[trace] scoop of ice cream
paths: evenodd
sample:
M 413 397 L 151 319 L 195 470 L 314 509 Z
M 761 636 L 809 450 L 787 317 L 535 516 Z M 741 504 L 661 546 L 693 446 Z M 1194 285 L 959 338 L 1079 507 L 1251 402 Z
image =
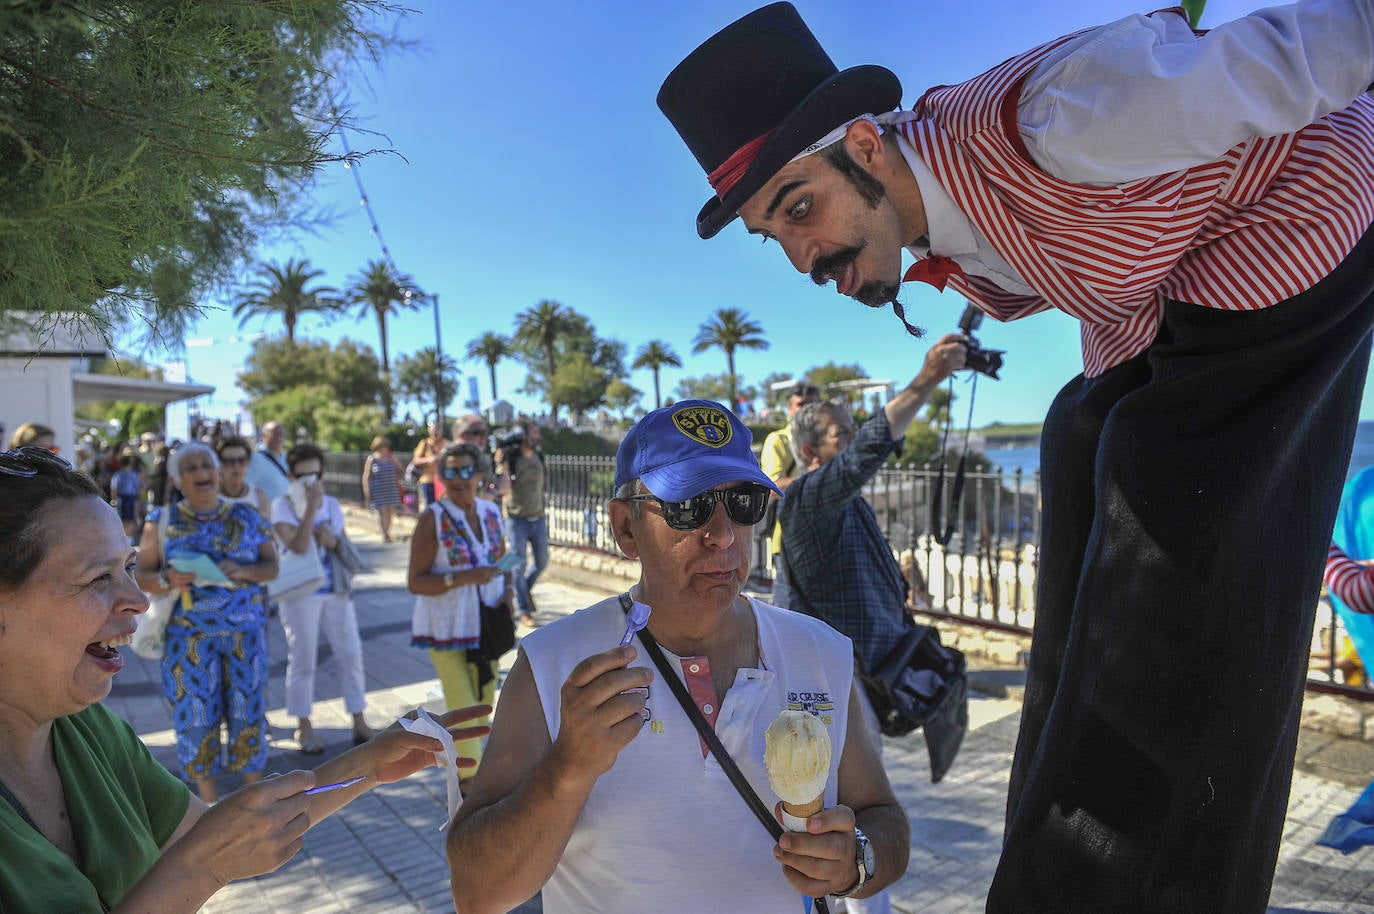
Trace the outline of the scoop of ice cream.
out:
M 764 762 L 772 789 L 785 803 L 799 805 L 808 803 L 824 792 L 831 759 L 831 747 L 829 734 L 824 724 L 814 715 L 799 710 L 783 710 L 765 731 L 765 749 Z

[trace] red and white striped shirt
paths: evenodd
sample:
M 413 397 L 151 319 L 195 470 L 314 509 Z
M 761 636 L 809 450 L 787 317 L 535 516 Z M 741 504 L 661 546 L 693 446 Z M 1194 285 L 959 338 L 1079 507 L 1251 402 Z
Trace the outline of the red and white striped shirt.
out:
M 1333 544 L 1329 548 L 1324 578 L 1327 588 L 1354 611 L 1363 614 L 1374 614 L 1374 565 L 1366 565 L 1351 558 L 1339 547 Z
M 1374 221 L 1374 101 L 1364 96 L 1292 134 L 1247 139 L 1207 162 L 1118 184 L 1091 186 L 1063 180 L 1037 166 L 1022 141 L 1016 119 L 1023 84 L 1039 64 L 1082 37 L 1076 34 L 1048 43 L 959 85 L 931 90 L 913 107 L 916 118 L 898 128 L 962 213 L 1034 294 L 1011 290 L 973 269 L 948 283 L 999 320 L 1013 320 L 1053 306 L 1081 320 L 1085 373 L 1093 377 L 1146 349 L 1155 335 L 1163 302 L 1170 298 L 1228 310 L 1265 308 L 1307 290 L 1335 268 Z

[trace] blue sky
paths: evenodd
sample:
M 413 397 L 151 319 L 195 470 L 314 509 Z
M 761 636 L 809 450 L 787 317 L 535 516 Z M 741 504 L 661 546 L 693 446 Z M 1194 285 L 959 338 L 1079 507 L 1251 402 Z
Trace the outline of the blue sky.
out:
M 534 2 L 484 3 L 415 0 L 401 32 L 423 43 L 418 51 L 392 53 L 376 68 L 346 85 L 362 125 L 384 136 L 349 135 L 354 149 L 389 145 L 400 154 L 369 157 L 360 172 L 386 242 L 399 268 L 439 296 L 443 349 L 460 357 L 468 341 L 489 330 L 510 334 L 514 316 L 542 299 L 552 298 L 588 316 L 600 334 L 626 342 L 630 356 L 650 338 L 668 341 L 685 363 L 662 374 L 665 397 L 683 376 L 724 372 L 725 360 L 719 349 L 692 356 L 690 340 L 718 307 L 742 308 L 765 329 L 770 349 L 737 352 L 737 370 L 749 384 L 772 372 L 798 372 L 831 361 L 861 364 L 871 375 L 903 383 L 917 372 L 928 344 L 908 338 L 890 310 L 873 311 L 811 284 L 771 245 L 765 250 L 736 223 L 709 242 L 697 238 L 693 218 L 710 191 L 699 168 L 655 104 L 656 91 L 668 71 L 707 36 L 762 3 L 749 0 Z M 907 106 L 928 86 L 959 81 L 1045 39 L 1153 7 L 1128 0 L 908 2 L 795 2 L 838 66 L 881 63 L 900 77 Z M 1008 350 L 1002 381 L 979 383 L 974 424 L 1040 420 L 1058 388 L 1081 368 L 1076 323 L 1057 313 L 1004 325 L 988 320 L 980 333 L 983 345 Z M 335 165 L 321 175 L 316 200 L 340 215 L 317 235 L 282 240 L 258 252 L 260 260 L 307 257 L 333 285 L 342 286 L 379 252 L 349 172 Z M 259 320 L 241 327 L 216 300 L 192 336 L 217 342 L 188 349 L 190 377 L 219 388 L 204 408 L 213 415 L 231 416 L 241 398 L 233 381 L 251 347 L 243 335 L 282 328 Z M 953 329 L 965 302 L 955 294 L 907 286 L 908 315 L 934 335 Z M 343 317 L 328 324 L 311 315 L 298 326 L 299 336 L 333 340 L 348 337 L 377 348 L 375 321 Z M 402 316 L 391 324 L 391 356 L 434 344 L 434 316 L 427 310 Z M 516 362 L 503 362 L 496 373 L 500 395 L 535 412 L 541 404 L 515 393 L 524 373 Z M 1215 25 L 1258 6 L 1251 0 L 1211 0 L 1202 25 Z M 490 395 L 485 364 L 464 362 L 464 372 L 478 376 L 484 402 Z M 652 407 L 652 378 L 646 371 L 630 376 Z

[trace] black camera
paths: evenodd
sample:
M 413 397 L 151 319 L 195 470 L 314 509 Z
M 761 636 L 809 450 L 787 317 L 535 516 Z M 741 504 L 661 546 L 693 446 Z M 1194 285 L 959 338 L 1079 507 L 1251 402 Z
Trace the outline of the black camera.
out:
M 498 435 L 494 437 L 494 443 L 497 450 L 504 450 L 513 446 L 522 446 L 525 436 L 524 428 L 518 425 L 504 435 Z
M 958 329 L 966 338 L 966 362 L 965 367 L 994 379 L 1000 379 L 997 372 L 1002 368 L 1005 351 L 986 349 L 981 346 L 973 333 L 981 324 L 984 314 L 976 305 L 968 303 L 958 324 Z

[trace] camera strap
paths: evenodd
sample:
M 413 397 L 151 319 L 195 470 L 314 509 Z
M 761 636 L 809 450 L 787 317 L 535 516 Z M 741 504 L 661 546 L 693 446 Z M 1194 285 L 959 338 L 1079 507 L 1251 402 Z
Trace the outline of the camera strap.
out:
M 974 404 L 976 397 L 977 372 L 972 373 L 968 417 L 965 430 L 963 448 L 956 471 L 951 491 L 949 518 L 948 524 L 943 524 L 943 498 L 948 444 L 952 426 L 952 412 L 954 375 L 949 377 L 949 400 L 941 449 L 940 466 L 931 497 L 931 517 L 930 530 L 941 547 L 947 546 L 952 539 L 960 512 L 964 486 Z

